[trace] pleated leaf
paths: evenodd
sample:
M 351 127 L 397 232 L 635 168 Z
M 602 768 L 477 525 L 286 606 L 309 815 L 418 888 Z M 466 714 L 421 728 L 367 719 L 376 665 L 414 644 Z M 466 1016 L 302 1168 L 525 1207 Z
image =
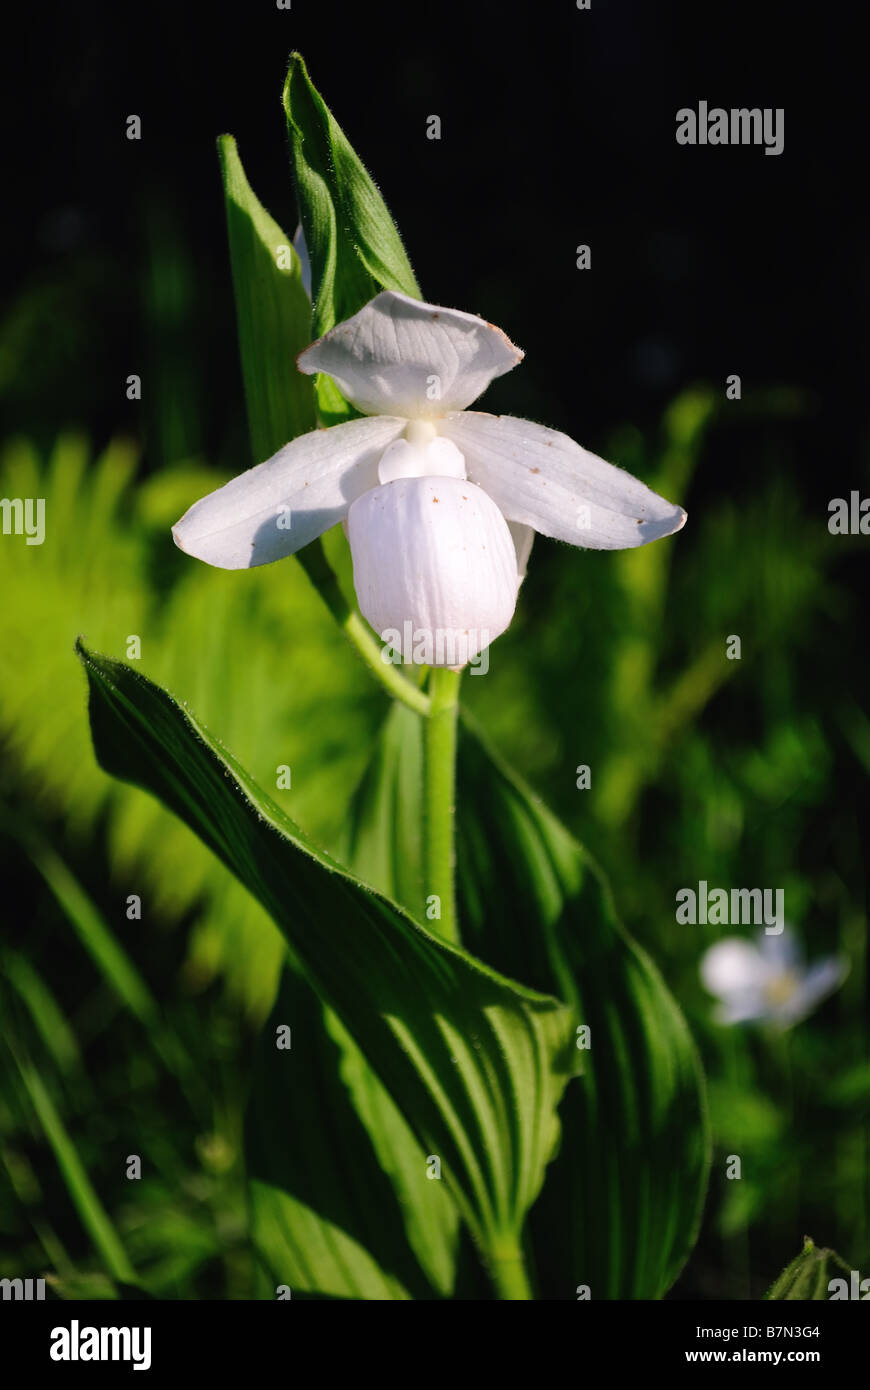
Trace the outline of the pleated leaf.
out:
M 217 141 L 223 181 L 239 343 L 254 462 L 263 462 L 291 439 L 316 427 L 312 380 L 296 369 L 295 358 L 311 341 L 311 305 L 302 284 L 300 261 L 290 238 L 262 206 L 248 183 L 233 136 L 224 135 Z
M 474 1236 L 493 1259 L 513 1249 L 525 1215 L 538 1193 L 558 1136 L 556 1106 L 577 1059 L 570 1043 L 575 1022 L 569 1009 L 552 998 L 514 983 L 466 953 L 438 939 L 387 900 L 379 897 L 313 845 L 219 745 L 165 692 L 126 666 L 89 653 L 78 643 L 89 681 L 91 730 L 98 759 L 105 770 L 150 790 L 186 821 L 262 903 L 286 936 L 295 960 L 318 995 L 337 1015 L 407 1121 L 426 1154 L 440 1158 L 442 1177 Z
M 571 1003 L 578 1025 L 588 1025 L 590 1048 L 577 1051 L 584 1075 L 566 1091 L 561 1106 L 562 1140 L 529 1223 L 538 1269 L 538 1296 L 548 1299 L 576 1299 L 578 1285 L 588 1285 L 592 1298 L 659 1298 L 675 1280 L 696 1239 L 709 1165 L 709 1136 L 699 1063 L 684 1020 L 655 966 L 619 925 L 609 891 L 583 849 L 485 743 L 467 716 L 461 729 L 458 765 L 457 828 L 460 922 L 464 945 L 497 967 Z M 378 886 L 413 901 L 420 851 L 405 827 L 419 824 L 420 721 L 408 709 L 392 709 L 378 748 L 353 804 L 347 850 L 350 864 L 370 863 Z
M 423 788 L 423 752 L 421 719 L 412 709 L 394 702 L 385 721 L 368 767 L 354 795 L 339 848 L 339 856 L 345 864 L 379 890 L 412 912 L 418 911 L 424 899 Z
M 309 77 L 301 55 L 293 53 L 283 92 L 299 213 L 310 257 L 314 309 L 312 334 L 315 339 L 357 311 L 383 289 L 399 290 L 416 298 L 422 297 L 397 229 L 379 191 Z M 318 378 L 318 410 L 325 424 L 333 424 L 356 414 L 327 377 Z
M 246 1121 L 246 1144 L 252 1237 L 271 1282 L 271 1297 L 278 1286 L 339 1298 L 376 1301 L 449 1296 L 454 1282 L 458 1216 L 444 1183 L 427 1179 L 426 1155 L 349 1035 L 330 1011 L 325 1011 L 306 982 L 288 967 L 271 1016 L 261 1036 Z M 289 1047 L 278 1047 L 280 1029 L 289 1029 Z M 366 1113 L 367 1129 L 361 1121 L 350 1095 Z
M 675 1280 L 695 1243 L 710 1165 L 710 1139 L 700 1063 L 685 1021 L 654 963 L 620 926 L 609 889 L 584 850 L 543 804 L 484 746 L 479 731 L 466 727 L 459 754 L 459 862 L 464 941 L 489 961 L 559 995 L 572 1006 L 592 1045 L 581 1051 L 583 1078 L 566 1093 L 561 1107 L 562 1143 L 530 1222 L 533 1243 L 541 1252 L 542 1298 L 575 1300 L 578 1286 L 588 1285 L 592 1299 L 660 1298 Z M 485 847 L 499 845 L 496 863 Z

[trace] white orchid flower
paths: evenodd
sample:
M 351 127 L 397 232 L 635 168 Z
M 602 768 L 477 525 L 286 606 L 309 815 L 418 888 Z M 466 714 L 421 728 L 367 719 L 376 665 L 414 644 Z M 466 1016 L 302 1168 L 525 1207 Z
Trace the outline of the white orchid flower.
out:
M 364 417 L 298 437 L 270 458 L 194 504 L 173 529 L 179 548 L 213 565 L 231 569 L 262 565 L 293 554 L 336 523 L 346 521 L 358 604 L 369 624 L 407 660 L 418 659 L 413 633 L 448 634 L 444 647 L 428 651 L 427 664 L 455 666 L 471 659 L 510 625 L 534 532 L 592 549 L 620 549 L 641 545 L 673 533 L 684 524 L 687 515 L 623 470 L 589 453 L 564 434 L 529 421 L 467 410 L 493 379 L 515 367 L 523 356 L 502 331 L 474 315 L 417 301 L 401 293 L 386 290 L 298 355 L 298 368 L 307 374 L 326 373 Z
M 794 935 L 785 927 L 779 935 L 760 934 L 757 945 L 743 938 L 735 937 L 724 938 L 706 951 L 700 966 L 701 978 L 708 991 L 721 1001 L 715 1013 L 718 1021 L 727 1024 L 752 1021 L 768 1022 L 784 1029 L 804 1019 L 826 997 L 840 986 L 848 973 L 847 963 L 840 957 L 827 957 L 807 967 L 803 962 Z

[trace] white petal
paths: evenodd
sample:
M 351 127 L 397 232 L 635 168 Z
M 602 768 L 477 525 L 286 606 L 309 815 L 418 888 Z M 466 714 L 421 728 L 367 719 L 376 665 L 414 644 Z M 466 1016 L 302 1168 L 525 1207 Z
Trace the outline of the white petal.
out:
M 194 504 L 172 530 L 178 547 L 212 565 L 229 569 L 247 568 L 271 562 L 294 553 L 344 517 L 352 501 L 377 483 L 377 467 L 381 454 L 404 427 L 404 421 L 380 417 L 347 422 L 328 429 L 313 431 L 290 442 L 269 460 L 249 470 Z
M 729 937 L 716 943 L 706 951 L 702 959 L 700 969 L 702 981 L 709 992 L 722 998 L 745 991 L 754 991 L 762 986 L 767 977 L 767 968 L 757 947 L 743 938 Z
M 431 419 L 463 409 L 480 396 L 491 380 L 513 368 L 524 356 L 499 329 L 474 315 L 447 308 L 426 304 L 394 291 L 383 291 L 349 319 L 337 325 L 298 356 L 297 365 L 305 373 L 323 372 L 332 377 L 345 397 L 364 413 Z
M 761 932 L 758 939 L 761 952 L 771 971 L 776 973 L 795 972 L 802 969 L 802 956 L 795 933 L 785 924 L 781 932 Z
M 361 611 L 377 633 L 407 660 L 442 666 L 463 666 L 506 629 L 514 613 L 517 589 L 516 553 L 507 525 L 494 503 L 478 488 L 464 480 L 447 477 L 402 478 L 370 491 L 353 503 L 348 516 L 348 531 L 353 560 L 354 583 Z
M 426 447 L 426 458 L 428 473 L 433 476 L 446 476 L 466 479 L 465 461 L 460 451 L 451 441 L 443 437 L 437 437 Z
M 402 477 L 424 476 L 426 472 L 426 454 L 425 447 L 415 446 L 404 438 L 399 438 L 389 445 L 380 459 L 378 467 L 378 480 L 382 485 Z
M 509 521 L 508 526 L 516 548 L 518 577 L 520 581 L 526 577 L 528 562 L 534 539 L 535 533 L 534 528 L 517 522 Z
M 378 466 L 378 478 L 382 485 L 402 477 L 449 476 L 465 479 L 466 475 L 463 456 L 452 442 L 444 438 L 437 437 L 426 443 L 414 444 L 404 437 L 394 441 L 385 451 Z
M 681 528 L 687 517 L 682 508 L 664 500 L 629 473 L 597 457 L 560 432 L 514 417 L 468 412 L 451 415 L 439 424 L 439 433 L 455 442 L 465 456 L 468 476 L 487 491 L 508 519 L 529 525 L 541 533 L 583 547 L 597 549 L 627 549 L 664 537 Z
M 848 973 L 847 962 L 838 958 L 827 958 L 816 963 L 808 969 L 793 997 L 788 1001 L 783 1010 L 784 1016 L 794 1023 L 804 1018 L 815 1009 L 820 1002 L 840 986 Z
M 718 1005 L 715 1011 L 715 1017 L 718 1022 L 725 1024 L 733 1024 L 764 1019 L 770 1017 L 770 1011 L 761 991 L 755 988 L 745 988 L 729 994 L 726 1000 Z

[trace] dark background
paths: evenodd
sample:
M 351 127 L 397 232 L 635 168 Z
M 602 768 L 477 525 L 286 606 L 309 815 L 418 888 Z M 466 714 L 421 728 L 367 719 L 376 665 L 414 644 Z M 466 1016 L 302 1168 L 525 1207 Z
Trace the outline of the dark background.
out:
M 276 218 L 292 233 L 295 215 L 280 97 L 288 53 L 298 47 L 352 142 L 373 171 L 404 236 L 426 297 L 482 314 L 503 326 L 527 352 L 526 364 L 488 399 L 566 429 L 593 447 L 614 420 L 647 428 L 684 385 L 741 374 L 744 390 L 784 382 L 801 390 L 812 406 L 799 425 L 803 482 L 812 492 L 834 463 L 848 465 L 865 368 L 854 341 L 866 284 L 859 221 L 865 123 L 860 82 L 852 79 L 849 57 L 859 51 L 842 7 L 792 4 L 704 5 L 597 1 L 584 13 L 569 0 L 541 3 L 331 4 L 169 4 L 48 6 L 23 47 L 10 46 L 5 77 L 5 184 L 17 190 L 4 224 L 0 382 L 7 431 L 39 424 L 47 439 L 71 422 L 87 424 L 97 440 L 144 427 L 160 454 L 202 453 L 231 467 L 245 446 L 224 220 L 214 141 L 221 131 L 235 133 L 253 187 Z M 678 147 L 674 139 L 676 110 L 702 99 L 714 104 L 785 107 L 785 149 L 775 158 L 758 147 Z M 751 484 L 755 461 L 742 450 L 720 460 L 735 490 Z M 175 424 L 152 420 L 149 406 L 166 382 L 178 406 Z M 134 370 L 146 379 L 144 411 L 126 402 L 123 381 Z M 131 112 L 142 117 L 143 139 L 127 142 L 124 123 Z M 574 247 L 592 246 L 592 272 L 576 271 Z M 442 117 L 441 142 L 426 140 L 426 116 Z

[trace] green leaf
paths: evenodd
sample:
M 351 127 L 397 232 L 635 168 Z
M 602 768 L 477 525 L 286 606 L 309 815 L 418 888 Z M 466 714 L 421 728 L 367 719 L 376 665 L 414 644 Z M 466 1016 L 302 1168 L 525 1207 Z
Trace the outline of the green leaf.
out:
M 673 1283 L 696 1238 L 708 1173 L 710 1140 L 699 1064 L 685 1022 L 654 965 L 620 927 L 608 892 L 590 859 L 568 832 L 487 746 L 467 715 L 463 715 L 458 762 L 457 847 L 461 928 L 465 945 L 506 972 L 565 999 L 591 1031 L 591 1048 L 577 1052 L 585 1072 L 562 1098 L 562 1142 L 529 1223 L 533 1245 L 540 1250 L 541 1298 L 574 1300 L 578 1284 L 589 1284 L 592 1298 L 657 1298 Z M 379 748 L 357 794 L 352 812 L 348 863 L 371 865 L 376 885 L 410 902 L 416 900 L 420 849 L 407 829 L 419 823 L 420 723 L 411 712 L 394 708 L 385 726 Z
M 832 1279 L 839 1279 L 846 1287 L 838 1293 L 840 1297 L 849 1298 L 851 1291 L 851 1270 L 844 1260 L 832 1250 L 827 1248 L 817 1248 L 811 1238 L 805 1237 L 803 1250 L 789 1264 L 767 1292 L 766 1299 L 776 1301 L 828 1301 L 832 1295 L 829 1285 Z
M 554 999 L 514 983 L 466 953 L 442 941 L 315 848 L 223 749 L 166 693 L 127 667 L 89 653 L 78 643 L 89 681 L 91 728 L 98 759 L 106 771 L 149 789 L 185 820 L 265 906 L 288 939 L 294 957 L 320 998 L 335 1012 L 402 1113 L 425 1152 L 440 1158 L 442 1177 L 479 1244 L 494 1260 L 514 1252 L 524 1216 L 538 1193 L 558 1136 L 556 1105 L 578 1057 L 570 1045 L 574 1021 L 569 1010 Z
M 530 1225 L 534 1242 L 546 1251 L 547 1283 L 542 1286 L 542 1297 L 574 1299 L 577 1285 L 589 1285 L 592 1298 L 657 1298 L 674 1282 L 697 1237 L 710 1163 L 710 1138 L 700 1065 L 686 1023 L 654 964 L 621 927 L 609 892 L 586 852 L 544 806 L 484 745 L 467 721 L 459 755 L 458 826 L 460 889 L 466 943 L 503 969 L 518 971 L 539 988 L 553 990 L 574 1007 L 578 1021 L 590 1027 L 590 1048 L 579 1053 L 584 1069 L 581 1083 L 569 1089 L 561 1105 L 562 1143 Z M 494 843 L 501 847 L 495 865 L 484 848 Z
M 381 731 L 371 760 L 353 798 L 338 851 L 341 860 L 378 890 L 414 913 L 419 912 L 425 900 L 423 861 L 423 759 L 421 719 L 409 708 L 394 702 Z
M 453 1287 L 458 1214 L 442 1182 L 426 1180 L 426 1156 L 407 1125 L 335 1015 L 322 1009 L 308 985 L 289 968 L 260 1042 L 246 1124 L 246 1144 L 253 1240 L 274 1288 L 278 1285 L 348 1299 L 382 1300 L 449 1296 Z M 291 1027 L 291 1048 L 278 1049 L 276 1042 L 279 1026 Z
M 311 265 L 314 308 L 312 334 L 315 339 L 357 311 L 384 288 L 422 297 L 397 229 L 376 186 L 311 81 L 301 55 L 293 53 L 284 89 L 284 105 L 287 118 L 298 205 Z M 318 409 L 323 422 L 331 425 L 356 414 L 328 378 L 318 378 Z
M 253 1205 L 254 1229 L 272 1271 L 284 1270 L 284 1283 L 350 1298 L 419 1297 L 450 1296 L 455 1277 L 458 1214 L 442 1183 L 426 1178 L 426 1156 L 405 1120 L 336 1016 L 325 1009 L 326 1029 L 320 1028 L 320 1044 L 332 1051 L 331 1065 L 321 1062 L 317 1087 L 305 1073 L 299 1077 L 292 1101 L 288 1103 L 286 1068 L 275 1062 L 268 1049 L 275 1023 L 292 1012 L 286 996 L 293 990 L 298 1018 L 300 983 L 287 974 L 282 987 L 283 999 L 266 1028 L 265 1067 L 258 1067 L 252 1106 L 262 1123 L 251 1123 L 249 1171 L 263 1169 L 263 1151 L 277 1160 L 268 1164 L 269 1183 L 256 1182 Z M 404 723 L 419 726 L 419 717 L 403 705 L 394 704 L 361 792 L 366 798 L 353 812 L 337 857 L 369 878 L 387 895 L 415 911 L 424 900 L 420 862 L 421 822 L 396 814 L 394 788 L 406 789 L 412 804 L 419 801 L 420 760 L 407 756 Z M 419 1271 L 410 1275 L 405 1264 L 409 1244 L 432 1289 L 419 1292 Z M 293 1115 L 293 1140 L 275 1137 L 283 1115 Z M 386 1284 L 383 1271 L 402 1269 L 402 1285 Z M 315 1214 L 333 1213 L 326 1230 L 315 1224 Z M 341 1129 L 341 1144 L 334 1141 L 333 1130 Z M 345 857 L 344 848 L 355 855 L 353 864 Z
M 299 259 L 288 236 L 261 205 L 249 185 L 233 137 L 225 134 L 217 142 L 223 180 L 240 351 L 254 461 L 263 462 L 290 440 L 316 427 L 312 380 L 296 369 L 295 358 L 310 343 L 311 307 L 301 281 Z

